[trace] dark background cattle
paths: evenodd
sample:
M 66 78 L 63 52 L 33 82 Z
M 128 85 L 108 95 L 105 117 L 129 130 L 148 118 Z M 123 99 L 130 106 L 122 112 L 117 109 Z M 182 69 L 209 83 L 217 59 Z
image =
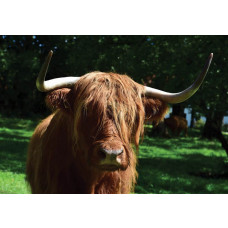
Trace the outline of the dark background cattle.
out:
M 171 117 L 167 118 L 164 119 L 164 123 L 167 128 L 170 129 L 171 133 L 175 136 L 179 136 L 182 131 L 183 131 L 184 135 L 187 136 L 188 126 L 187 121 L 184 117 L 180 116 L 172 115 Z

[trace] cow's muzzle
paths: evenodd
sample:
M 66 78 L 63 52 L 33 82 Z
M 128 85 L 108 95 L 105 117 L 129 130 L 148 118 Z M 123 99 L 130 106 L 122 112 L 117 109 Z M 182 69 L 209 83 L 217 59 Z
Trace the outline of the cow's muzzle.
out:
M 99 165 L 102 170 L 113 171 L 121 168 L 122 159 L 122 155 L 124 151 L 124 149 L 122 148 L 116 149 L 112 149 L 100 148 L 98 151 L 100 159 L 101 159 Z

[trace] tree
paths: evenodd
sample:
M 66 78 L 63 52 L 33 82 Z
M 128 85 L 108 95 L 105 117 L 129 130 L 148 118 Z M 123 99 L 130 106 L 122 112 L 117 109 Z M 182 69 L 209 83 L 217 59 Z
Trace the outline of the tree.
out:
M 214 52 L 214 57 L 211 68 L 207 77 L 205 81 L 202 86 L 202 90 L 198 93 L 198 100 L 193 100 L 192 107 L 206 117 L 206 122 L 202 133 L 203 137 L 205 137 L 209 139 L 216 138 L 220 141 L 228 156 L 228 144 L 226 140 L 221 131 L 223 118 L 227 114 L 228 106 L 228 83 L 226 77 L 228 70 L 227 57 L 228 51 L 222 47 L 228 45 L 228 40 L 226 36 L 196 36 L 194 42 L 194 47 L 200 51 L 203 49 L 208 49 L 212 52 Z
M 45 94 L 38 92 L 35 86 L 35 81 L 40 68 L 46 55 L 50 49 L 54 50 L 54 55 L 47 76 L 48 80 L 50 78 L 72 75 L 81 76 L 88 72 L 96 70 L 108 72 L 111 71 L 129 75 L 136 81 L 140 83 L 145 83 L 152 87 L 164 90 L 170 92 L 177 92 L 182 90 L 189 86 L 195 79 L 210 52 L 214 52 L 214 57 L 212 64 L 205 81 L 195 96 L 180 105 L 174 106 L 173 112 L 182 115 L 184 108 L 191 108 L 196 115 L 204 115 L 207 119 L 203 133 L 206 138 L 217 137 L 223 144 L 226 149 L 225 139 L 222 139 L 221 127 L 223 116 L 227 114 L 228 104 L 228 84 L 226 77 L 228 70 L 227 60 L 228 52 L 224 47 L 228 44 L 228 40 L 226 36 L 1 36 L 0 39 L 0 88 L 1 92 L 0 103 L 0 113 L 13 114 L 27 116 L 33 113 L 40 114 L 47 112 L 43 101 Z

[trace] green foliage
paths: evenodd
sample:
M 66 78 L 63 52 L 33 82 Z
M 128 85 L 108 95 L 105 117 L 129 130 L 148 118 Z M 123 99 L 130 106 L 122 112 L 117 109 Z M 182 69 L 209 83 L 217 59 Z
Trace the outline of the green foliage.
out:
M 204 140 L 198 138 L 199 134 L 198 130 L 189 131 L 190 137 L 172 138 L 168 139 L 162 138 L 150 138 L 146 136 L 140 148 L 139 155 L 139 160 L 137 169 L 139 174 L 138 182 L 136 186 L 135 193 L 228 193 L 228 182 L 227 178 L 228 174 L 227 161 L 226 155 L 219 143 L 215 140 L 210 141 Z M 30 193 L 29 189 L 25 181 L 25 175 L 26 153 L 29 140 L 36 125 L 41 120 L 37 119 L 35 120 L 11 118 L 0 118 L 0 193 Z
M 210 52 L 214 52 L 214 58 L 207 77 L 202 87 L 197 94 L 187 101 L 184 105 L 194 108 L 196 112 L 206 116 L 208 112 L 215 110 L 227 112 L 228 102 L 227 94 L 228 88 L 228 83 L 226 79 L 228 68 L 226 57 L 228 52 L 223 48 L 228 42 L 227 36 L 7 36 L 0 36 L 0 89 L 1 93 L 0 102 L 0 113 L 9 114 L 17 116 L 30 116 L 47 112 L 43 101 L 45 94 L 39 93 L 35 87 L 35 82 L 37 75 L 46 55 L 50 49 L 54 50 L 54 54 L 47 77 L 48 79 L 61 76 L 74 75 L 80 76 L 91 71 L 113 71 L 119 73 L 125 73 L 129 75 L 136 81 L 140 83 L 143 81 L 150 86 L 172 92 L 177 92 L 185 88 L 191 84 L 201 69 Z
M 224 132 L 228 132 L 228 124 L 223 124 L 222 129 Z
M 206 122 L 201 119 L 200 119 L 196 121 L 194 125 L 194 128 L 199 129 L 201 129 L 202 130 L 204 126 L 205 123 Z

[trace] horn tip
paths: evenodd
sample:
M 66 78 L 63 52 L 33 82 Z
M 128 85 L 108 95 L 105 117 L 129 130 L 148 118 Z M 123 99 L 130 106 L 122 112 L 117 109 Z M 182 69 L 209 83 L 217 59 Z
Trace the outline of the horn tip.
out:
M 210 53 L 210 58 L 214 57 L 213 56 L 213 53 Z

